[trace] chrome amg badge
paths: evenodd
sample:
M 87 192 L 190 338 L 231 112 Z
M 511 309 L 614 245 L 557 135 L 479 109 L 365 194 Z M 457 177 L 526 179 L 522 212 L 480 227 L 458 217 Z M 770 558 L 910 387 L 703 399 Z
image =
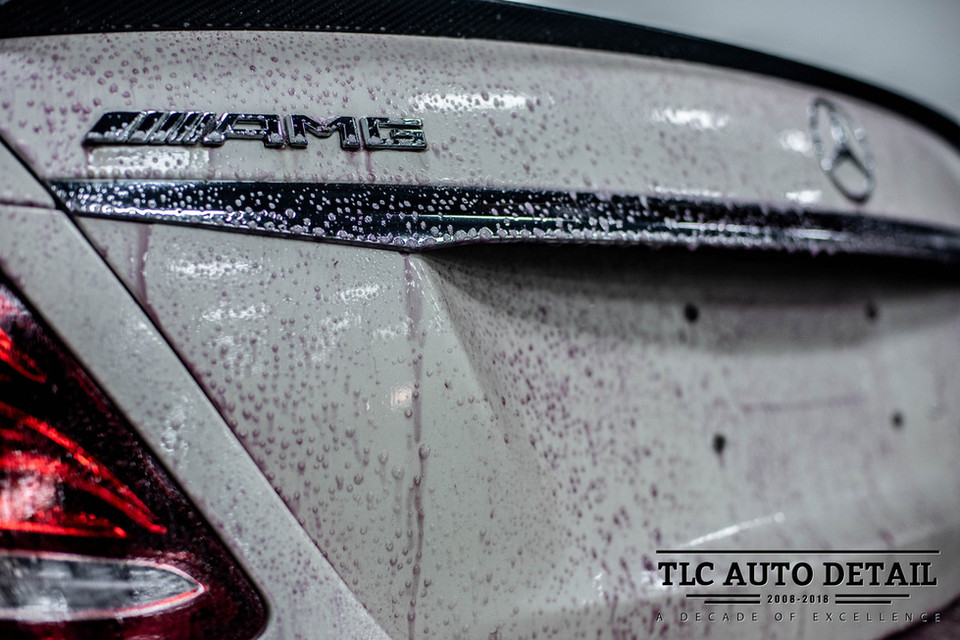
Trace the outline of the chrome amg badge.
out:
M 816 98 L 811 104 L 808 111 L 813 146 L 821 168 L 841 192 L 851 200 L 862 202 L 868 199 L 876 185 L 875 166 L 874 156 L 863 127 L 838 105 L 824 98 Z
M 212 147 L 222 146 L 227 139 L 259 140 L 268 148 L 305 148 L 308 143 L 307 134 L 320 138 L 327 138 L 337 133 L 343 150 L 381 150 L 422 151 L 427 148 L 422 120 L 410 118 L 366 117 L 360 119 L 344 116 L 319 121 L 304 115 L 292 115 L 233 113 L 153 111 L 114 111 L 103 114 L 85 137 L 84 144 L 89 146 L 112 145 L 201 145 Z

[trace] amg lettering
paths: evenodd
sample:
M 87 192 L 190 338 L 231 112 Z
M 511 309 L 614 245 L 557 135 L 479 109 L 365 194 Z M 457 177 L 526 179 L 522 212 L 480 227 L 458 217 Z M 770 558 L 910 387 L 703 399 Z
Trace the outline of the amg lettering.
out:
M 90 146 L 117 145 L 166 145 L 187 146 L 199 144 L 210 147 L 219 147 L 229 140 L 259 140 L 268 148 L 305 148 L 308 144 L 308 135 L 319 138 L 327 138 L 337 132 L 341 149 L 353 151 L 361 149 L 378 150 L 422 151 L 427 148 L 422 120 L 411 118 L 367 117 L 360 119 L 348 116 L 340 116 L 325 120 L 316 120 L 308 116 L 298 114 L 282 117 L 276 114 L 224 113 L 189 111 L 117 111 L 104 113 L 85 136 L 84 144 Z

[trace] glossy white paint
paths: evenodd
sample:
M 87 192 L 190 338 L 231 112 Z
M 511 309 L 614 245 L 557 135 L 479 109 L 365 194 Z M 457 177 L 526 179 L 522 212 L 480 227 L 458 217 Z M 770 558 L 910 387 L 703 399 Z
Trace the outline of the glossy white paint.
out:
M 9 204 L 25 206 L 40 206 L 48 208 L 54 208 L 54 202 L 52 197 L 30 174 L 20 161 L 6 148 L 0 145 L 0 204 Z
M 171 178 L 429 184 L 611 192 L 733 201 L 856 212 L 957 226 L 956 202 L 960 201 L 960 160 L 955 151 L 923 128 L 873 106 L 792 83 L 702 65 L 556 47 L 452 39 L 312 33 L 161 33 L 32 38 L 0 42 L 0 133 L 26 156 L 43 177 Z M 124 147 L 83 148 L 81 139 L 103 111 L 126 109 L 183 109 L 308 114 L 315 117 L 386 115 L 424 118 L 429 149 L 426 153 L 342 152 L 333 140 L 312 140 L 307 151 L 265 149 L 259 142 L 231 141 L 220 148 Z M 811 147 L 806 108 L 821 94 L 836 100 L 865 124 L 879 164 L 877 191 L 864 206 L 846 200 L 820 170 Z
M 18 287 L 84 367 L 135 426 L 148 447 L 204 515 L 266 596 L 269 621 L 262 640 L 339 639 L 346 637 L 380 640 L 387 638 L 297 524 L 167 342 L 65 214 L 38 208 L 0 206 L 0 268 Z
M 778 627 L 768 606 L 757 623 L 730 626 L 677 624 L 679 613 L 698 611 L 681 590 L 661 587 L 656 549 L 762 548 L 937 548 L 938 589 L 913 590 L 909 607 L 932 611 L 960 592 L 957 437 L 960 298 L 952 285 L 831 271 L 814 263 L 786 265 L 634 251 L 495 247 L 417 255 L 153 225 L 86 220 L 83 226 L 185 359 L 252 456 L 331 564 L 393 638 L 621 638 L 636 634 L 674 638 L 822 638 L 825 628 L 803 623 Z M 872 638 L 903 624 L 829 626 L 833 638 Z M 695 323 L 684 318 L 687 303 L 700 310 Z M 904 427 L 893 427 L 892 415 L 903 415 Z
M 845 0 L 841 4 L 830 0 L 810 0 L 801 4 L 771 3 L 764 0 L 731 0 L 722 4 L 704 0 L 675 0 L 669 3 L 639 2 L 632 0 L 594 0 L 588 4 L 578 0 L 520 0 L 524 3 L 606 17 L 714 40 L 769 53 L 847 75 L 911 96 L 944 112 L 955 120 L 960 120 L 960 85 L 953 82 L 954 60 L 960 58 L 960 44 L 953 27 L 960 22 L 960 5 L 933 0 L 916 0 L 908 5 L 896 0 Z
M 632 634 L 681 638 L 823 638 L 824 629 L 808 624 L 778 627 L 767 608 L 759 623 L 732 627 L 677 624 L 679 613 L 697 611 L 679 591 L 659 587 L 658 547 L 937 548 L 938 589 L 916 592 L 910 607 L 933 611 L 960 591 L 960 440 L 957 436 L 960 297 L 954 285 L 913 278 L 876 281 L 869 273 L 830 273 L 817 263 L 780 264 L 641 251 L 493 247 L 418 255 L 98 219 L 80 224 L 147 313 L 141 311 L 61 214 L 7 207 L 0 219 L 0 263 L 116 401 L 219 529 L 269 598 L 274 611 L 267 637 L 379 637 L 408 638 L 624 638 Z M 335 181 L 593 190 L 797 205 L 957 226 L 960 165 L 955 152 L 922 129 L 874 107 L 835 97 L 866 124 L 878 161 L 878 191 L 864 206 L 847 202 L 821 173 L 810 149 L 806 108 L 819 91 L 747 74 L 665 61 L 548 47 L 438 39 L 291 33 L 158 33 L 44 38 L 0 42 L 0 131 L 45 178 L 91 177 Z M 345 153 L 331 140 L 312 140 L 306 151 L 264 149 L 260 144 L 231 141 L 221 148 L 82 148 L 79 140 L 103 110 L 147 108 L 424 117 L 431 150 L 424 154 Z M 889 621 L 868 627 L 831 626 L 832 638 L 875 638 L 903 624 Z M 193 371 L 199 388 L 150 323 L 151 319 Z M 696 321 L 683 318 L 687 303 L 699 309 Z

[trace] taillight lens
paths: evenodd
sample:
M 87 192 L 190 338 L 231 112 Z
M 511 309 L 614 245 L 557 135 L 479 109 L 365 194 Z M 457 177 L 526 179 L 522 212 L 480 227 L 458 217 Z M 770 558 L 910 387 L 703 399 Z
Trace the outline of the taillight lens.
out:
M 184 495 L 178 490 L 106 398 L 7 285 L 0 281 L 0 638 L 60 639 L 247 640 L 257 635 L 265 623 L 264 604 L 239 567 Z

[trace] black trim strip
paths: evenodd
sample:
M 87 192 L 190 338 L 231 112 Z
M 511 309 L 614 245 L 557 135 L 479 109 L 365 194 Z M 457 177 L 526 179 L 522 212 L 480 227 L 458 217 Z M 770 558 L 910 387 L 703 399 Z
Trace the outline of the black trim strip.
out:
M 781 251 L 816 254 L 821 252 L 906 258 L 960 264 L 960 232 L 926 225 L 838 213 L 766 208 L 706 201 L 684 201 L 628 195 L 603 197 L 590 193 L 414 186 L 256 182 L 100 181 L 62 180 L 49 183 L 71 214 L 190 225 L 414 251 L 447 246 L 504 242 L 568 244 L 612 244 L 652 246 L 715 247 L 726 249 Z
M 960 151 L 960 125 L 930 108 L 892 92 L 844 76 L 799 63 L 733 46 L 602 18 L 490 0 L 425 0 L 415 3 L 380 0 L 241 0 L 225 3 L 190 0 L 105 0 L 101 1 L 13 0 L 0 4 L 0 38 L 62 34 L 194 30 L 254 30 L 321 31 L 470 38 L 557 45 L 650 56 L 701 63 L 747 71 L 794 81 L 859 98 L 888 108 L 934 131 Z

